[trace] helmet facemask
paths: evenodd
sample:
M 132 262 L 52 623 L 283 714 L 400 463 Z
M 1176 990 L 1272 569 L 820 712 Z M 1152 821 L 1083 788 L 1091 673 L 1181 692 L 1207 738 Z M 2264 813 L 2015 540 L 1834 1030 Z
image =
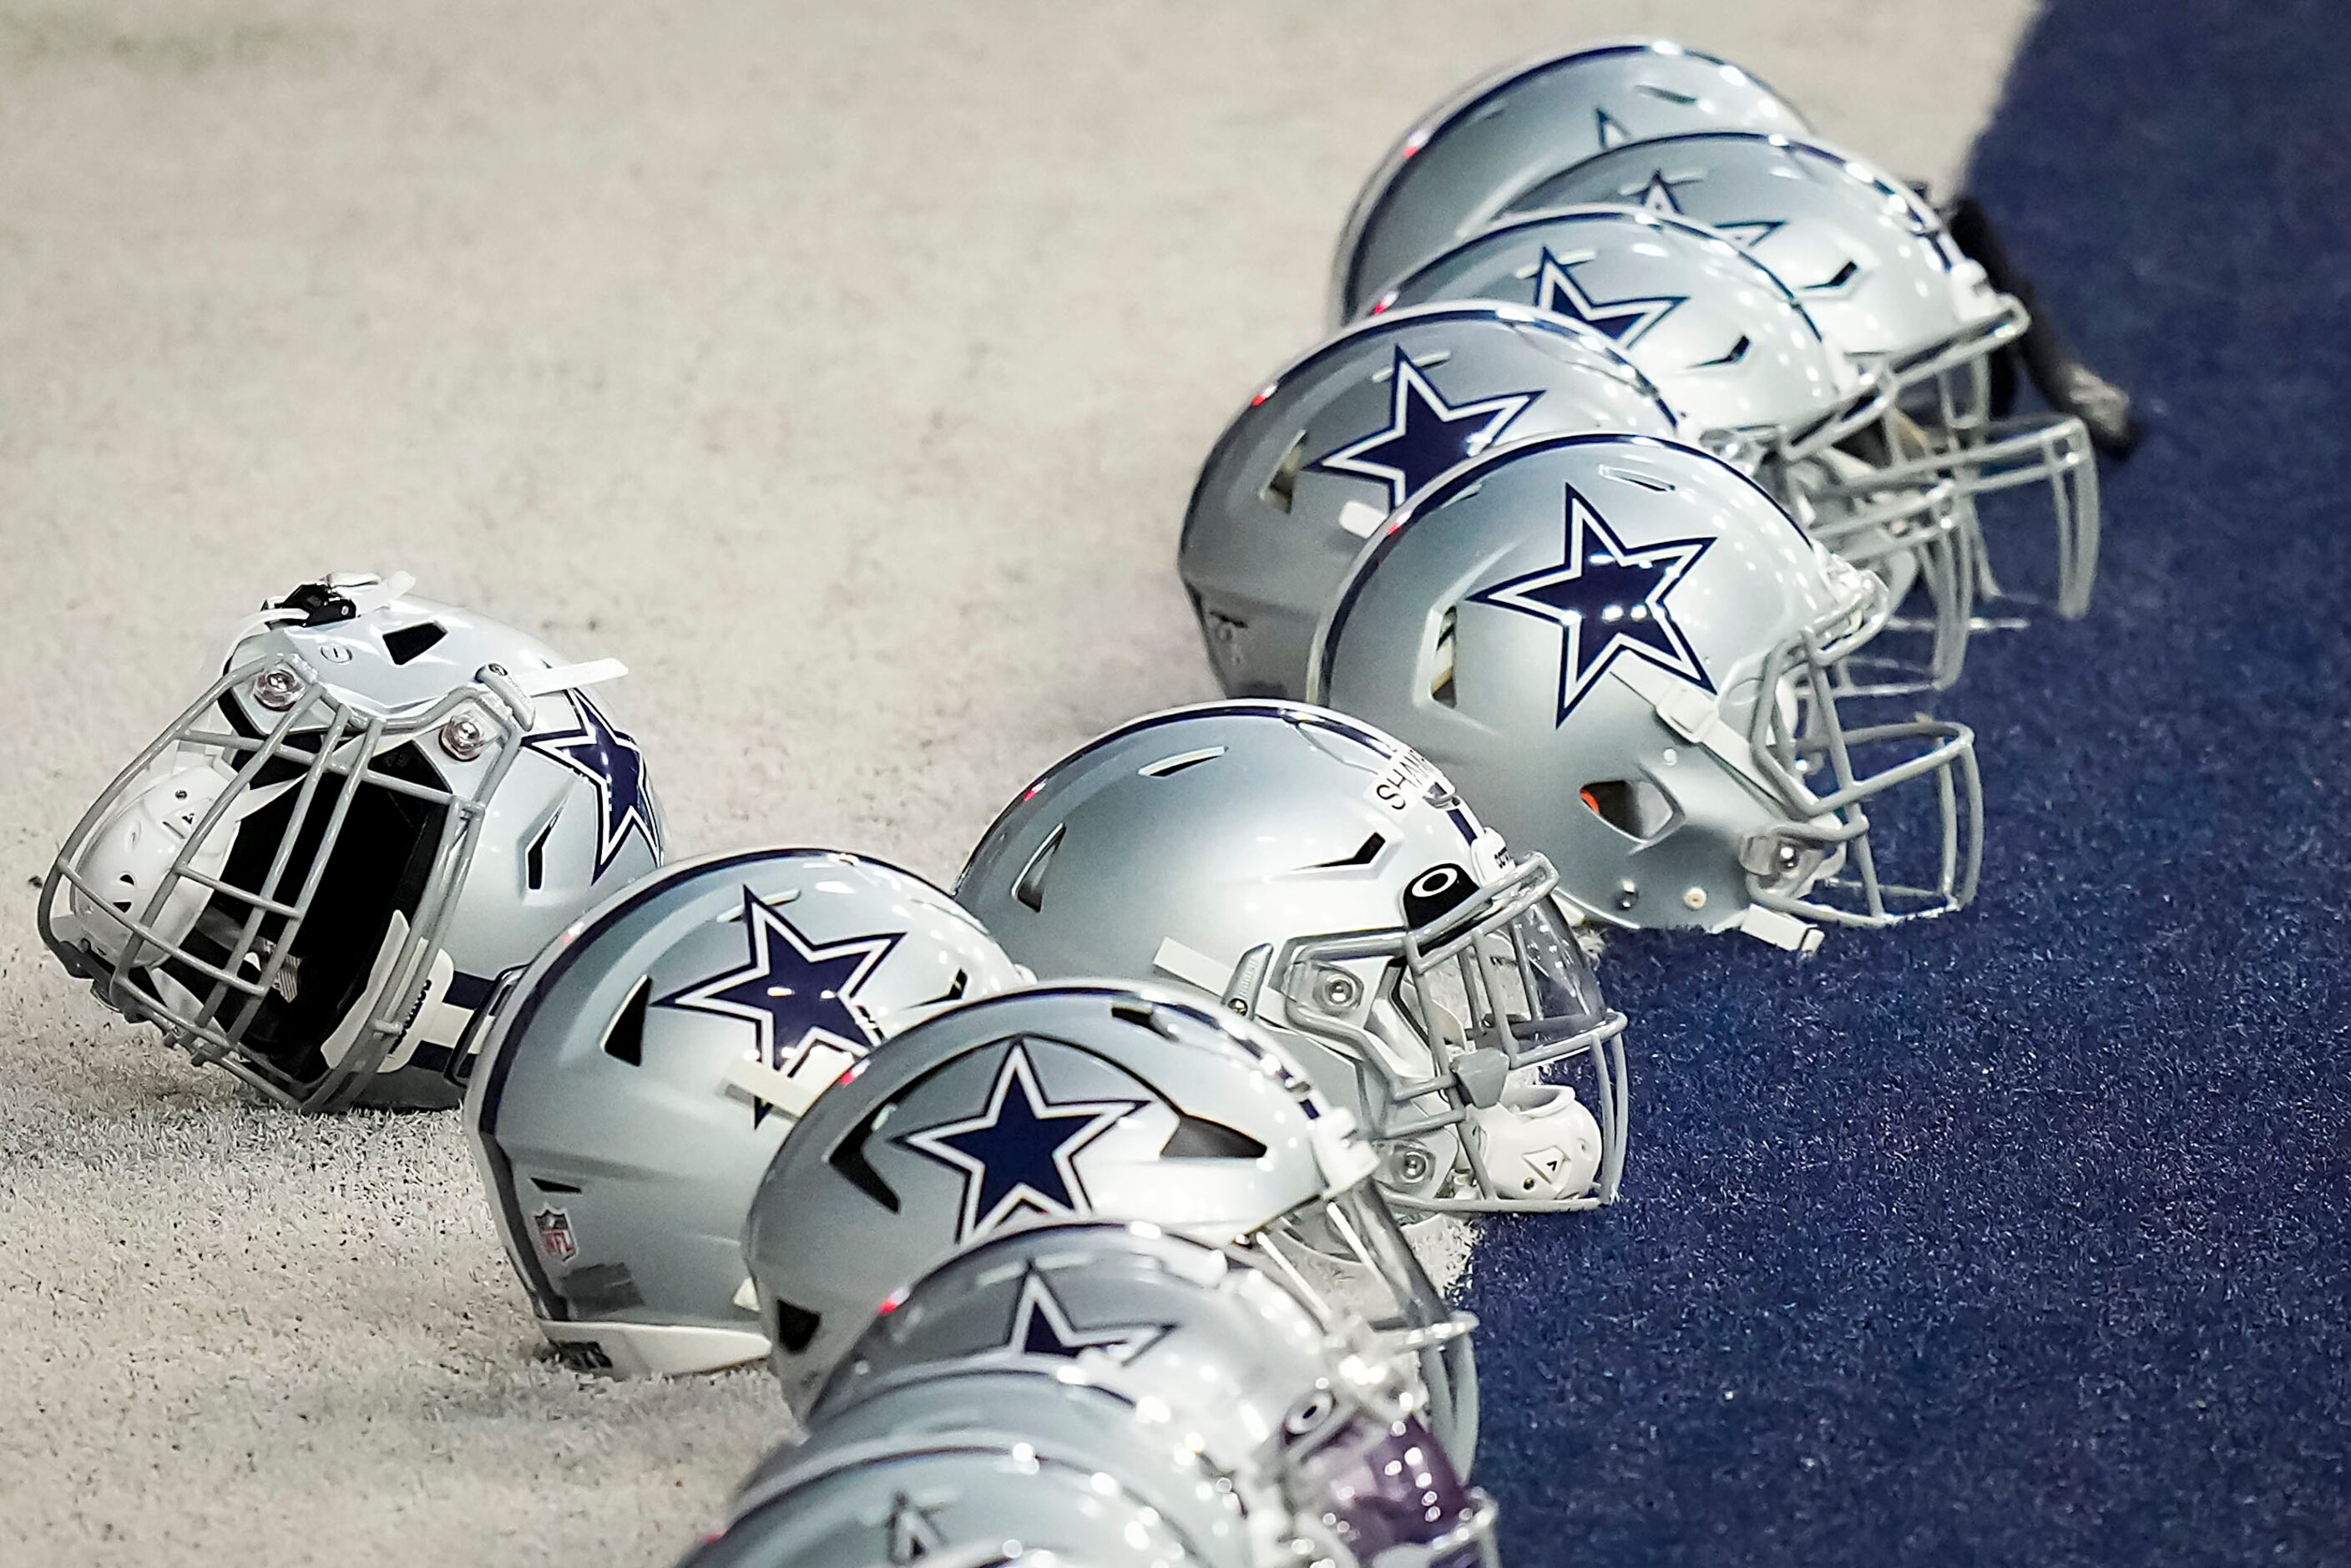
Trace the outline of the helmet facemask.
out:
M 1929 451 L 1894 465 L 1889 471 L 1918 478 L 1947 474 L 1956 484 L 1961 499 L 2046 485 L 2053 536 L 2054 609 L 2069 620 L 2086 613 L 2096 570 L 2102 507 L 2095 456 L 2087 428 L 2077 416 L 2040 414 L 1993 416 L 1991 357 L 2021 340 L 2030 322 L 2025 308 L 2012 297 L 2001 296 L 1998 311 L 1928 347 L 1884 362 L 1882 372 L 1896 386 L 1900 410 L 1926 436 Z M 1972 506 L 1968 512 L 1980 596 L 2001 596 Z
M 388 714 L 344 701 L 317 668 L 292 653 L 272 653 L 228 669 L 114 780 L 68 836 L 44 886 L 38 918 L 45 942 L 113 1009 L 156 1026 L 200 1062 L 216 1062 L 281 1103 L 309 1112 L 350 1104 L 392 1053 L 446 977 L 434 962 L 455 892 L 463 886 L 488 803 L 530 727 L 533 700 L 502 673 L 489 669 L 422 709 Z M 265 731 L 242 721 L 238 701 L 276 718 Z
M 1531 855 L 1479 887 L 1456 867 L 1434 867 L 1408 889 L 1406 912 L 1416 923 L 1385 931 L 1302 937 L 1290 941 L 1258 980 L 1245 960 L 1227 1000 L 1253 1010 L 1262 1005 L 1260 986 L 1279 995 L 1281 1024 L 1368 1066 L 1377 1080 L 1370 1136 L 1382 1149 L 1384 1185 L 1397 1207 L 1416 1212 L 1549 1211 L 1602 1207 L 1616 1198 L 1627 1132 L 1626 1080 L 1621 1040 L 1625 1019 L 1602 1004 L 1587 962 L 1549 897 L 1557 880 L 1546 860 Z M 1582 1065 L 1590 1103 L 1545 1074 Z
M 1698 739 L 1783 808 L 1785 820 L 1739 846 L 1750 898 L 1762 907 L 1818 923 L 1875 928 L 1951 912 L 1971 900 L 1980 872 L 1983 810 L 1970 729 L 1920 715 L 1906 720 L 1848 727 L 1840 702 L 1853 696 L 1842 672 L 1854 653 L 1877 632 L 1886 618 L 1886 590 L 1876 578 L 1855 572 L 1857 598 L 1768 652 L 1750 690 L 1774 694 L 1774 701 L 1755 701 L 1742 744 L 1724 744 L 1730 727 L 1719 720 Z M 1890 882 L 1878 867 L 1889 823 L 1899 839 L 1917 830 L 1919 789 L 1891 796 L 1896 785 L 1931 779 L 1935 874 L 1922 885 Z M 1871 772 L 1856 762 L 1856 754 L 1896 747 L 1900 758 Z
M 1857 392 L 1818 423 L 1770 443 L 1760 477 L 1806 532 L 1841 558 L 1869 570 L 1886 583 L 1897 606 L 1916 589 L 1924 593 L 1929 613 L 1923 619 L 1890 619 L 1887 629 L 1925 636 L 1925 653 L 1918 656 L 1874 644 L 1849 663 L 1846 684 L 1856 693 L 1889 696 L 1948 688 L 1959 679 L 1973 622 L 1974 591 L 1979 577 L 1974 517 L 1958 482 L 1948 476 L 1930 436 L 1899 407 L 1895 383 L 1865 369 Z
M 1281 1429 L 1269 1439 L 1290 1511 L 1321 1539 L 1301 1543 L 1327 1556 L 1335 1546 L 1342 1561 L 1413 1568 L 1493 1568 L 1495 1506 L 1490 1498 L 1469 1490 L 1441 1445 L 1417 1418 L 1384 1401 L 1354 1397 L 1334 1386 L 1301 1401 L 1287 1414 Z
M 1380 1190 L 1367 1179 L 1291 1213 L 1240 1242 L 1243 1249 L 1290 1286 L 1327 1322 L 1354 1314 L 1367 1322 L 1382 1351 L 1405 1358 L 1417 1371 L 1429 1424 L 1466 1477 L 1475 1455 L 1479 1428 L 1478 1383 L 1471 1338 L 1477 1319 L 1450 1307 L 1423 1267 Z

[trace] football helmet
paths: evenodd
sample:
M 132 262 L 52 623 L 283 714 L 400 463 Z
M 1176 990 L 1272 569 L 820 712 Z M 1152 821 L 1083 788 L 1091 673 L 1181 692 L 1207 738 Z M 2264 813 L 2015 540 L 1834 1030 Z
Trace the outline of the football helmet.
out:
M 1447 1309 L 1370 1178 L 1377 1161 L 1344 1110 L 1324 1099 L 1261 1030 L 1169 989 L 1076 981 L 1019 990 L 960 1006 L 909 1030 L 857 1064 L 816 1103 L 771 1164 L 752 1203 L 743 1244 L 775 1370 L 794 1414 L 806 1413 L 826 1377 L 890 1297 L 955 1250 L 997 1231 L 1040 1221 L 1098 1218 L 1144 1221 L 1204 1239 L 1246 1244 L 1295 1285 L 1319 1296 L 1320 1256 L 1339 1259 L 1347 1286 L 1377 1291 L 1380 1329 L 1417 1356 L 1434 1427 L 1459 1459 L 1475 1451 L 1476 1406 L 1468 1318 Z
M 1478 1563 L 1491 1533 L 1492 1503 L 1462 1485 L 1437 1442 L 1412 1414 L 1410 1376 L 1379 1354 L 1360 1324 L 1325 1322 L 1311 1305 L 1244 1254 L 1169 1235 L 1155 1227 L 1093 1224 L 1040 1226 L 993 1237 L 952 1258 L 892 1301 L 834 1373 L 812 1411 L 811 1427 L 825 1432 L 841 1414 L 879 1393 L 967 1373 L 1016 1365 L 1074 1389 L 1096 1387 L 1113 1399 L 1074 1402 L 1157 1430 L 1170 1445 L 1199 1453 L 1239 1496 L 1259 1561 L 1267 1563 Z
M 714 856 L 665 868 L 611 899 L 550 946 L 484 1010 L 491 1021 L 466 1102 L 466 1124 L 504 1242 L 547 1339 L 571 1365 L 631 1376 L 713 1370 L 766 1355 L 742 1260 L 739 1237 L 751 1196 L 777 1148 L 816 1094 L 885 1037 L 949 1005 L 1019 985 L 1025 978 L 967 912 L 919 877 L 865 857 L 821 849 L 778 849 Z
M 1907 185 L 1856 157 L 1802 140 L 1750 131 L 1713 131 L 1677 135 L 1611 150 L 1536 183 L 1511 202 L 1514 209 L 1535 210 L 1584 203 L 1624 203 L 1691 217 L 1723 232 L 1791 286 L 1828 340 L 1893 384 L 1900 410 L 1929 440 L 1928 451 L 1886 454 L 1879 479 L 1955 477 L 1964 497 L 2034 486 L 2046 486 L 2054 529 L 2058 612 L 2070 617 L 2085 613 L 2095 577 L 2101 519 L 2096 468 L 2087 427 L 2072 415 L 2026 415 L 1998 421 L 1991 416 L 1991 356 L 2022 338 L 2031 323 L 2023 304 L 1993 287 L 1981 265 L 1963 255 L 1937 214 Z
M 1896 602 L 1922 580 L 1931 593 L 1930 644 L 1924 655 L 1897 662 L 1934 686 L 1957 679 L 1970 626 L 1972 570 L 1966 522 L 1949 476 L 1923 462 L 1920 439 L 1897 421 L 1892 383 L 1834 348 L 1783 280 L 1719 232 L 1694 222 L 1634 206 L 1552 208 L 1510 217 L 1426 264 L 1373 303 L 1374 314 L 1431 298 L 1487 298 L 1525 303 L 1570 317 L 1604 333 L 1661 389 L 1668 403 L 1697 425 L 1735 433 L 1750 453 L 1756 476 L 1814 538 L 1886 579 Z
M 987 1419 L 967 1430 L 939 1431 L 914 1424 L 879 1437 L 787 1444 L 764 1461 L 737 1495 L 726 1527 L 687 1555 L 678 1568 L 1252 1568 L 1242 1531 L 1199 1468 L 1131 1432 L 1090 1432 L 1088 1449 L 1073 1452 L 1059 1436 L 1005 1430 L 1002 1420 Z
M 1516 842 L 1539 848 L 1559 870 L 1561 894 L 1592 917 L 1625 926 L 1738 929 L 1786 947 L 1810 950 L 1824 924 L 1873 926 L 1960 908 L 1973 894 L 1980 858 L 1981 806 L 1971 731 L 1925 717 L 1893 723 L 1850 723 L 1834 680 L 1835 665 L 1876 632 L 1889 611 L 1884 584 L 1817 546 L 1747 476 L 1708 454 L 1652 438 L 1558 435 L 1498 448 L 1424 493 L 1359 559 L 1319 629 L 1312 686 L 1319 698 L 1405 736 L 1462 782 Z M 1923 886 L 1893 883 L 1883 867 L 1908 854 L 1936 866 Z
M 1025 789 L 989 828 L 956 883 L 957 899 L 1000 929 L 1008 951 L 1040 975 L 1109 974 L 1190 984 L 1270 1028 L 1328 1093 L 1348 1106 L 1381 1154 L 1379 1181 L 1400 1209 L 1586 1208 L 1614 1199 L 1628 1131 L 1621 1015 L 1605 1008 L 1589 964 L 1548 897 L 1556 879 L 1542 857 L 1514 858 L 1426 758 L 1360 720 L 1301 704 L 1259 701 L 1201 706 L 1146 716 L 1092 742 Z M 1580 1072 L 1582 1087 L 1539 1082 L 1544 1070 Z
M 639 747 L 587 688 L 625 672 L 614 660 L 569 665 L 538 640 L 473 612 L 410 596 L 411 579 L 350 575 L 307 584 L 247 621 L 235 636 L 219 676 L 101 792 L 61 847 L 44 885 L 37 917 L 44 942 L 104 1003 L 291 1107 L 316 1113 L 351 1104 L 451 1107 L 462 1094 L 456 1042 L 498 974 L 528 959 L 572 918 L 660 861 L 663 827 Z
M 1300 696 L 1313 627 L 1322 606 L 1363 543 L 1406 497 L 1449 467 L 1500 440 L 1558 430 L 1613 430 L 1674 435 L 1681 425 L 1655 386 L 1598 334 L 1540 312 L 1488 301 L 1447 301 L 1393 311 L 1345 329 L 1270 378 L 1229 424 L 1209 455 L 1187 509 L 1177 559 L 1220 683 L 1234 695 Z
M 1353 318 L 1384 285 L 1481 229 L 1517 194 L 1544 175 L 1623 142 L 1696 129 L 1733 127 L 1800 134 L 1807 128 L 1798 113 L 1769 88 L 1735 65 L 1668 41 L 1627 41 L 1593 46 L 1507 68 L 1474 83 L 1422 118 L 1387 153 L 1355 200 L 1338 244 L 1332 290 L 1333 321 Z

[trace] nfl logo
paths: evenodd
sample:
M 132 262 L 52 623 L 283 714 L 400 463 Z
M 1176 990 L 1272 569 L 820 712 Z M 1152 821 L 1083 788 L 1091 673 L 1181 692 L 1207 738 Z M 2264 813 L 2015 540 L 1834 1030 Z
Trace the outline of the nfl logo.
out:
M 566 1212 L 550 1207 L 540 1211 L 533 1218 L 541 1249 L 557 1262 L 569 1263 L 577 1256 L 577 1247 Z

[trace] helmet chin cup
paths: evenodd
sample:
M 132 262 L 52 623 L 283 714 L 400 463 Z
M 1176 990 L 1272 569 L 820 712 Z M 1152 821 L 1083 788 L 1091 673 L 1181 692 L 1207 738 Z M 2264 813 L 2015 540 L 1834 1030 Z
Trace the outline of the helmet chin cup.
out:
M 1600 1122 L 1565 1085 L 1531 1084 L 1510 1089 L 1499 1103 L 1480 1108 L 1471 1115 L 1469 1134 L 1489 1180 L 1509 1197 L 1527 1201 L 1565 1202 L 1591 1192 L 1602 1175 L 1604 1142 Z
M 232 779 L 207 763 L 173 769 L 123 798 L 99 823 L 78 856 L 68 902 L 78 936 L 94 952 L 110 964 L 141 969 L 160 960 L 192 933 L 210 894 L 199 878 L 217 878 L 228 859 L 230 835 L 199 836 L 199 829 Z M 184 852 L 196 877 L 175 878 L 172 868 Z

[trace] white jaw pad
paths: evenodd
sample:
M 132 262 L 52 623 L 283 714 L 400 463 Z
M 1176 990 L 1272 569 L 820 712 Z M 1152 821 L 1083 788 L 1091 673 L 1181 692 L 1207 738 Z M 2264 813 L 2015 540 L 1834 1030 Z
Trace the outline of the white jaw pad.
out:
M 763 1334 L 751 1331 L 697 1326 L 610 1322 L 560 1322 L 540 1320 L 539 1326 L 550 1344 L 590 1344 L 601 1353 L 609 1375 L 624 1378 L 670 1377 L 713 1372 L 766 1358 L 770 1345 Z

